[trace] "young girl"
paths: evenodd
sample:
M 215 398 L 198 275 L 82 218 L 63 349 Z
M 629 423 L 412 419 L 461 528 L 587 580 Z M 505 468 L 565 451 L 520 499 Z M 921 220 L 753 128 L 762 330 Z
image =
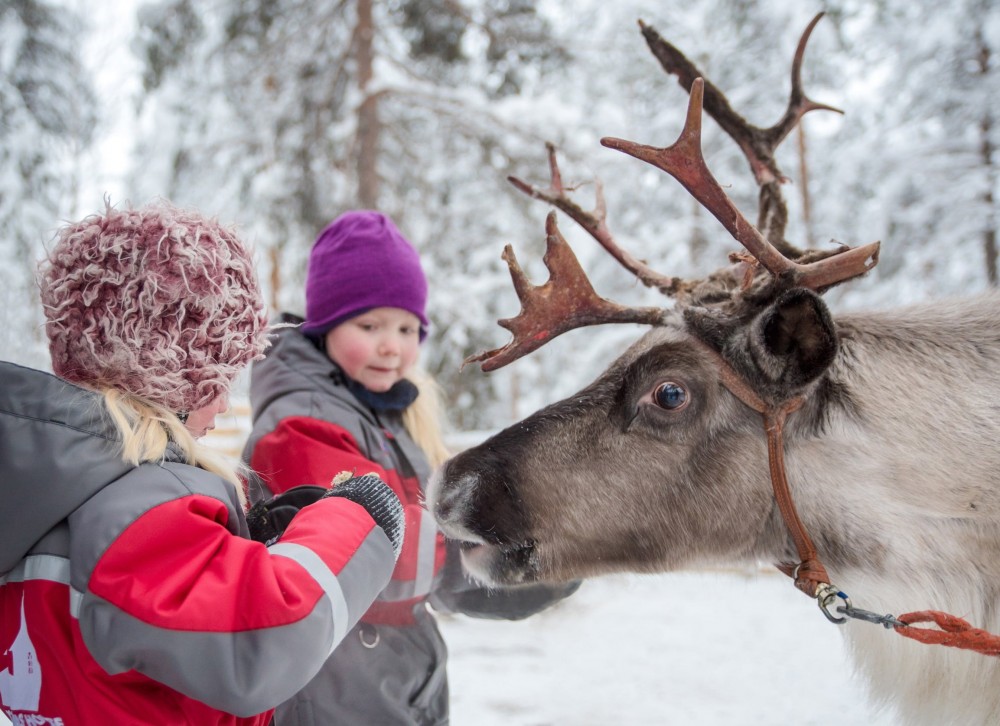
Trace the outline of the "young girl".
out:
M 431 467 L 446 458 L 437 421 L 437 401 L 433 387 L 414 367 L 428 326 L 425 310 L 427 284 L 417 253 L 388 217 L 370 210 L 344 214 L 322 231 L 312 248 L 307 275 L 305 321 L 286 315 L 284 321 L 303 324 L 282 330 L 266 358 L 252 366 L 251 393 L 254 427 L 243 456 L 265 483 L 267 491 L 250 493 L 252 498 L 280 494 L 298 486 L 326 482 L 338 471 L 376 472 L 398 493 L 406 511 L 406 532 L 401 555 L 389 584 L 309 686 L 275 712 L 275 726 L 298 724 L 448 724 L 446 650 L 435 621 L 426 606 L 430 600 L 436 609 L 482 616 L 516 619 L 538 612 L 576 588 L 536 586 L 503 592 L 482 590 L 463 576 L 456 546 L 446 544 L 421 500 Z
M 249 539 L 237 473 L 196 442 L 225 407 L 232 378 L 266 348 L 266 315 L 249 254 L 234 234 L 203 216 L 164 204 L 132 210 L 111 209 L 64 228 L 42 269 L 40 283 L 53 369 L 57 376 L 0 361 L 0 574 L 0 708 L 14 724 L 269 724 L 273 707 L 309 682 L 335 647 L 388 582 L 401 541 L 402 510 L 394 493 L 372 477 L 350 480 L 296 514 L 280 541 L 270 548 Z

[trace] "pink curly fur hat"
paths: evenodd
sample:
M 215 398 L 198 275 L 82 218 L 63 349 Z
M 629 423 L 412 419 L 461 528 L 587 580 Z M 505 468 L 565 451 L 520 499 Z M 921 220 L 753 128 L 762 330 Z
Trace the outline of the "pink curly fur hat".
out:
M 105 212 L 66 226 L 58 231 L 56 244 L 40 266 L 40 285 L 53 370 L 61 378 L 93 388 L 114 387 L 182 414 L 206 405 L 228 391 L 234 378 L 250 361 L 260 358 L 267 346 L 267 315 L 250 254 L 233 232 L 196 212 L 161 203 L 120 211 L 108 205 Z

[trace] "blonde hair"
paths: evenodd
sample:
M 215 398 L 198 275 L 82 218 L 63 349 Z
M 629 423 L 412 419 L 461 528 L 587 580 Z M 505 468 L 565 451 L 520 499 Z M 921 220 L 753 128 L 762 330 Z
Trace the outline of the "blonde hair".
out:
M 426 371 L 416 367 L 407 372 L 406 377 L 417 387 L 419 394 L 414 402 L 403 411 L 402 419 L 404 426 L 412 439 L 425 454 L 432 468 L 436 468 L 452 455 L 443 442 L 443 410 L 440 386 Z
M 237 468 L 228 462 L 222 455 L 197 441 L 176 415 L 163 407 L 117 389 L 106 389 L 101 391 L 107 413 L 121 436 L 121 460 L 136 466 L 145 462 L 159 462 L 163 460 L 169 443 L 173 442 L 181 450 L 187 464 L 201 468 L 223 478 L 235 487 L 242 505 L 246 507 L 246 493 Z

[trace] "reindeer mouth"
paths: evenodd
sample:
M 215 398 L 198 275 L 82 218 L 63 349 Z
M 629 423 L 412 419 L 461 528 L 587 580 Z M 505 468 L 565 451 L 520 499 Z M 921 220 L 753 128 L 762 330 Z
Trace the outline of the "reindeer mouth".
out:
M 536 543 L 521 527 L 511 526 L 511 522 L 520 523 L 524 518 L 517 512 L 513 517 L 509 511 L 511 504 L 506 496 L 490 498 L 484 505 L 484 490 L 508 493 L 511 485 L 504 480 L 494 486 L 486 486 L 481 472 L 462 472 L 455 469 L 462 460 L 460 455 L 433 474 L 428 486 L 427 507 L 432 513 L 441 532 L 448 538 L 458 542 L 465 569 L 477 580 L 489 586 L 504 586 L 533 582 L 539 579 L 540 563 Z
M 535 541 L 529 540 L 523 543 L 508 544 L 475 542 L 464 542 L 460 544 L 462 561 L 468 571 L 477 579 L 487 585 L 498 586 L 523 584 L 538 581 L 539 565 Z

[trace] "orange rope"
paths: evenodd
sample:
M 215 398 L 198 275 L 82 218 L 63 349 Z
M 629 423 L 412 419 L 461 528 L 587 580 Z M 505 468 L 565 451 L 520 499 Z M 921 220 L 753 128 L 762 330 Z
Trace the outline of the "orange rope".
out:
M 908 626 L 895 626 L 897 633 L 926 644 L 936 644 L 971 650 L 986 655 L 1000 656 L 1000 637 L 983 630 L 973 627 L 966 621 L 958 617 L 937 611 L 928 610 L 904 614 L 897 618 Z M 911 627 L 913 623 L 934 622 L 941 630 Z

